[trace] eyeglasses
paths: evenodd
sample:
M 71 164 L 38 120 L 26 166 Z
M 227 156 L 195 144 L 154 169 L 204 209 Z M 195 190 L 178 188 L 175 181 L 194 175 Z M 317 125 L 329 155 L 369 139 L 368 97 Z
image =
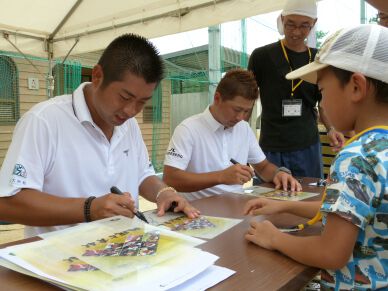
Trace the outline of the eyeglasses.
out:
M 299 29 L 302 33 L 306 33 L 310 31 L 313 26 L 312 26 L 308 24 L 303 24 L 298 26 L 292 23 L 285 23 L 284 26 L 286 30 L 291 31 L 296 31 L 294 30 Z

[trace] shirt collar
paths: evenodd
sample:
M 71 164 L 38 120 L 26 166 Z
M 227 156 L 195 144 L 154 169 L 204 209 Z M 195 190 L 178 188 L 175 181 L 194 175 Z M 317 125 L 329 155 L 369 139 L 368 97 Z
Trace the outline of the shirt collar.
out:
M 84 92 L 83 90 L 86 85 L 91 84 L 88 82 L 84 82 L 86 83 L 82 83 L 73 93 L 72 96 L 72 100 L 73 108 L 75 115 L 77 118 L 81 123 L 85 122 L 89 122 L 92 124 L 94 124 L 88 107 L 86 103 Z
M 210 111 L 210 107 L 209 105 L 203 113 L 204 117 L 206 121 L 209 125 L 212 131 L 214 132 L 220 129 L 224 129 L 224 126 L 216 120 Z
M 349 139 L 345 144 L 345 146 L 348 145 L 357 139 L 361 136 L 370 131 L 384 130 L 388 130 L 388 126 L 384 125 L 380 125 L 378 126 L 374 126 L 366 129 L 360 132 Z

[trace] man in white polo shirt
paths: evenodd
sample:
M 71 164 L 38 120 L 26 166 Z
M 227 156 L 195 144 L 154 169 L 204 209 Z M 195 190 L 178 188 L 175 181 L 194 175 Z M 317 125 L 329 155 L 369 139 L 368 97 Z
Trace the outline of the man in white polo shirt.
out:
M 183 211 L 191 218 L 197 217 L 200 213 L 194 208 L 171 187 L 167 187 L 162 181 L 155 176 L 139 127 L 134 116 L 142 110 L 146 102 L 152 98 L 153 91 L 163 76 L 163 63 L 154 46 L 144 38 L 130 33 L 117 38 L 109 45 L 92 71 L 92 82 L 81 84 L 72 95 L 59 96 L 36 105 L 21 118 L 15 129 L 13 139 L 0 173 L 0 219 L 36 227 L 25 227 L 27 236 L 62 228 L 75 223 L 86 222 L 116 215 L 133 217 L 138 205 L 138 194 L 157 204 L 160 216 L 174 201 L 178 203 L 175 211 Z M 116 186 L 123 191 L 124 195 L 112 194 L 110 188 Z
M 217 87 L 213 104 L 202 113 L 190 117 L 182 122 L 175 130 L 165 157 L 163 178 L 166 183 L 174 187 L 181 192 L 186 192 L 185 197 L 190 200 L 206 197 L 226 192 L 241 192 L 243 184 L 249 181 L 254 176 L 254 171 L 265 181 L 273 181 L 277 188 L 296 190 L 301 190 L 301 186 L 291 175 L 287 168 L 279 168 L 269 162 L 260 148 L 252 131 L 245 119 L 250 112 L 258 96 L 258 90 L 253 74 L 245 70 L 237 69 L 228 72 L 222 79 Z M 254 170 L 246 164 L 251 164 Z

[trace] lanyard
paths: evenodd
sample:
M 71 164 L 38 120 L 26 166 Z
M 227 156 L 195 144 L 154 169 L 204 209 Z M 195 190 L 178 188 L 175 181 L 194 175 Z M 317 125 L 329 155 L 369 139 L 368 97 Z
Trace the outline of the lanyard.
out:
M 290 72 L 293 71 L 291 64 L 289 60 L 287 52 L 284 45 L 283 40 L 280 41 L 284 56 L 288 63 L 290 68 Z M 294 87 L 294 80 L 292 80 L 291 83 L 292 87 L 291 88 L 291 99 L 293 96 L 295 91 L 303 81 L 304 80 L 300 80 Z M 311 61 L 311 52 L 309 47 L 307 47 L 309 55 L 309 64 Z
M 316 223 L 322 219 L 322 213 L 319 211 L 318 211 L 315 216 L 306 223 L 304 224 L 300 224 L 294 227 L 293 228 L 293 229 L 298 230 L 302 230 L 309 226 L 310 226 Z M 326 189 L 325 189 L 322 197 L 321 204 L 322 204 L 326 196 Z
M 302 230 L 316 223 L 322 219 L 322 214 L 319 209 L 318 211 L 315 215 L 315 216 L 305 223 L 302 223 L 289 228 L 287 231 L 288 232 L 292 232 Z M 326 186 L 324 192 L 322 196 L 321 205 L 322 205 L 326 196 Z

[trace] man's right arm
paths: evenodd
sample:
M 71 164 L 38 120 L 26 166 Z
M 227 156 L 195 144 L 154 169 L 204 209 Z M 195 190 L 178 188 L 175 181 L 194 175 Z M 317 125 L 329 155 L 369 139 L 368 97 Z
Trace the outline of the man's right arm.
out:
M 33 226 L 51 226 L 72 224 L 85 222 L 84 205 L 87 198 L 64 198 L 42 192 L 32 189 L 23 189 L 14 195 L 6 197 L 0 197 L 0 219 L 5 221 Z M 122 195 L 118 195 L 110 193 L 94 199 L 90 206 L 90 216 L 91 220 L 96 220 L 117 215 L 133 217 L 134 207 L 134 202 L 127 192 Z
M 166 184 L 174 187 L 177 191 L 184 192 L 193 192 L 198 191 L 215 186 L 215 185 L 222 184 L 222 171 L 218 171 L 206 173 L 193 173 L 173 167 L 165 165 L 163 173 L 163 179 Z
M 195 192 L 221 184 L 233 185 L 236 184 L 242 185 L 250 180 L 253 175 L 253 170 L 249 166 L 237 164 L 229 167 L 223 170 L 204 173 L 193 173 L 173 167 L 165 165 L 164 168 L 163 179 L 166 184 L 174 187 L 177 191 L 184 192 Z
M 85 198 L 63 198 L 51 195 L 32 189 L 23 189 L 15 195 L 0 198 L 0 218 L 10 222 L 36 226 L 49 226 L 71 224 L 82 222 L 84 221 L 83 207 Z

